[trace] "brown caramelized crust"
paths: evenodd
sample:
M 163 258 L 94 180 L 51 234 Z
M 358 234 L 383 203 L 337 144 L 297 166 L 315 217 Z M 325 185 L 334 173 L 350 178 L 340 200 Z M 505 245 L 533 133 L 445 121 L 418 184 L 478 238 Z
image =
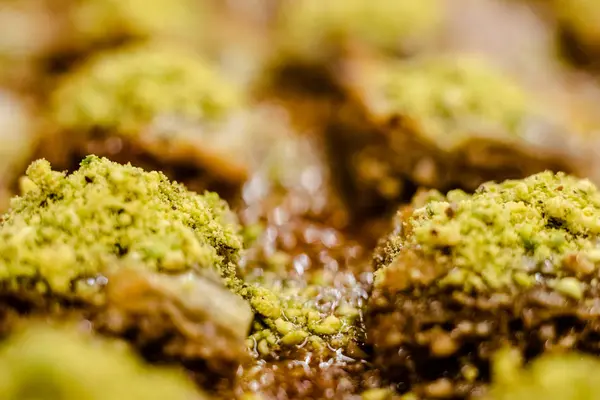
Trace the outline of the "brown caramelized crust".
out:
M 94 331 L 107 336 L 123 338 L 133 346 L 148 361 L 153 362 L 182 364 L 199 377 L 198 383 L 209 389 L 221 378 L 231 383 L 240 364 L 250 361 L 245 342 L 247 331 L 242 327 L 249 326 L 251 313 L 238 312 L 238 302 L 244 303 L 242 299 L 218 286 L 196 281 L 192 301 L 174 293 L 178 286 L 169 289 L 158 275 L 122 271 L 108 278 L 101 277 L 99 285 L 105 285 L 106 300 L 96 304 L 77 300 L 75 295 L 68 299 L 49 293 L 44 295 L 34 290 L 26 290 L 27 285 L 23 284 L 19 293 L 4 287 L 0 299 L 0 337 L 7 335 L 24 319 L 41 318 L 47 321 L 76 321 L 89 324 Z M 207 305 L 212 302 L 203 300 L 198 296 L 211 296 L 230 305 L 226 310 L 202 308 L 203 303 Z M 41 287 L 39 283 L 31 282 L 31 288 Z M 218 292 L 209 293 L 209 286 Z M 215 318 L 215 313 L 221 313 L 222 317 Z
M 220 286 L 203 283 L 193 289 L 191 296 L 197 300 L 201 297 L 212 296 L 228 304 L 227 310 L 216 311 L 226 315 L 221 320 L 214 317 L 215 311 L 210 309 L 210 302 L 201 301 L 199 306 L 193 307 L 177 294 L 169 291 L 185 290 L 179 286 L 168 290 L 150 275 L 131 273 L 129 271 L 110 277 L 111 282 L 107 287 L 107 306 L 94 316 L 94 323 L 97 330 L 111 335 L 124 336 L 150 360 L 179 362 L 198 372 L 203 377 L 202 384 L 211 387 L 215 378 L 233 378 L 238 366 L 249 359 L 245 344 L 247 331 L 238 327 L 251 324 L 244 312 L 236 313 L 246 304 L 238 305 L 244 301 Z M 248 309 L 247 317 L 252 317 Z
M 600 349 L 600 298 L 597 294 L 584 303 L 569 300 L 549 288 L 539 287 L 513 297 L 497 294 L 489 296 L 473 296 L 458 292 L 450 292 L 431 295 L 424 293 L 397 293 L 392 295 L 383 291 L 375 291 L 370 302 L 371 306 L 367 318 L 368 336 L 375 349 L 374 363 L 385 370 L 388 377 L 398 382 L 409 381 L 415 392 L 432 398 L 465 398 L 480 392 L 488 381 L 490 356 L 503 345 L 510 344 L 515 346 L 529 359 L 549 350 L 579 350 L 597 354 Z

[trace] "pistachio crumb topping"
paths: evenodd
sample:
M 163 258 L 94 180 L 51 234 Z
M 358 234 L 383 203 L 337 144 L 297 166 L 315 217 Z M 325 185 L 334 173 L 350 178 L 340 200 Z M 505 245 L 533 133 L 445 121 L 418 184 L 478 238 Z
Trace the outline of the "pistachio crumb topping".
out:
M 376 388 L 372 389 L 365 390 L 361 395 L 361 400 L 391 400 L 394 394 L 392 390 L 385 388 Z
M 240 104 L 240 93 L 210 64 L 193 52 L 176 46 L 154 45 L 143 45 L 130 47 L 101 54 L 65 77 L 51 96 L 51 117 L 61 129 L 76 133 L 85 133 L 95 129 L 105 130 L 113 134 L 136 135 L 158 117 L 175 117 L 203 124 L 219 121 Z
M 599 259 L 597 238 L 600 233 L 600 192 L 589 180 L 547 171 L 519 180 L 508 180 L 501 183 L 490 182 L 483 184 L 472 196 L 458 190 L 450 191 L 442 200 L 433 195 L 430 202 L 414 210 L 408 221 L 408 232 L 402 246 L 391 246 L 387 258 L 392 260 L 406 249 L 414 249 L 432 259 L 436 264 L 445 266 L 447 272 L 438 284 L 442 286 L 459 287 L 468 290 L 496 290 L 529 287 L 543 280 L 560 293 L 574 299 L 582 298 L 589 278 L 596 272 Z M 381 285 L 385 282 L 380 271 L 376 284 Z
M 242 246 L 235 217 L 223 200 L 213 193 L 197 194 L 188 191 L 181 185 L 169 181 L 162 173 L 145 171 L 130 165 L 122 165 L 91 155 L 83 160 L 79 169 L 70 175 L 52 170 L 50 164 L 44 160 L 35 161 L 28 169 L 26 178 L 28 191 L 20 197 L 15 197 L 0 227 L 0 280 L 17 286 L 27 280 L 41 283 L 44 290 L 64 296 L 73 294 L 75 282 L 94 280 L 109 269 L 124 265 L 162 272 L 177 273 L 192 270 L 201 273 L 216 273 L 231 287 L 236 286 L 235 268 Z
M 249 282 L 241 292 L 242 296 L 248 299 L 258 317 L 247 345 L 263 356 L 269 355 L 276 348 L 308 345 L 314 349 L 329 348 L 344 348 L 353 340 L 358 339 L 362 333 L 356 322 L 361 318 L 361 308 L 365 293 L 355 281 L 347 282 L 345 287 L 333 287 L 333 282 L 315 282 L 320 278 L 316 277 L 306 284 L 294 283 L 293 279 L 282 281 L 272 281 L 268 278 L 258 282 Z
M 375 87 L 379 88 L 381 112 L 388 115 L 398 115 L 408 120 L 423 136 L 442 143 L 454 143 L 475 134 L 504 134 L 510 136 L 518 135 L 526 118 L 534 112 L 532 101 L 524 90 L 515 82 L 481 59 L 473 56 L 462 56 L 456 57 L 443 56 L 421 58 L 414 60 L 392 63 L 379 71 L 376 75 Z

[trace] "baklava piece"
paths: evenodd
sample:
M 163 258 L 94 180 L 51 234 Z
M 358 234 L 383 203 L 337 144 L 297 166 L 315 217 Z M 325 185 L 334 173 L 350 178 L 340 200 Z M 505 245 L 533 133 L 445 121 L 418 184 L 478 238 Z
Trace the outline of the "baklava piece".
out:
M 184 41 L 191 43 L 202 36 L 202 29 L 198 30 L 198 26 L 203 26 L 202 2 L 191 0 L 155 0 L 149 3 L 143 0 L 121 1 L 117 0 L 0 0 L 0 25 L 2 33 L 0 40 L 0 81 L 19 89 L 43 95 L 46 78 L 58 72 L 62 72 L 77 59 L 84 57 L 97 50 L 120 46 L 124 43 L 165 38 Z
M 248 142 L 242 116 L 243 94 L 219 72 L 217 68 L 191 50 L 175 45 L 160 44 L 129 47 L 98 55 L 65 77 L 52 94 L 48 119 L 50 132 L 42 132 L 36 158 L 45 157 L 58 169 L 73 170 L 86 155 L 91 154 L 108 157 L 112 160 L 162 172 L 193 190 L 215 190 L 226 197 L 237 194 L 248 176 L 247 155 Z
M 600 192 L 591 182 L 560 173 L 546 171 L 520 180 L 508 180 L 502 183 L 485 183 L 471 195 L 456 189 L 445 196 L 434 192 L 426 192 L 417 197 L 412 205 L 398 212 L 396 230 L 382 243 L 374 258 L 376 266 L 374 289 L 369 301 L 366 321 L 367 337 L 374 350 L 374 361 L 390 379 L 426 398 L 463 398 L 481 393 L 489 380 L 491 354 L 506 344 L 514 346 L 526 361 L 544 352 L 571 349 L 596 354 L 600 347 L 600 326 L 598 316 L 599 293 L 597 285 L 600 250 L 597 240 L 600 233 Z
M 46 158 L 58 169 L 73 170 L 87 153 L 105 156 L 115 161 L 158 171 L 196 191 L 211 190 L 230 201 L 243 199 L 248 208 L 264 208 L 269 194 L 294 192 L 303 204 L 314 209 L 322 196 L 314 191 L 322 188 L 328 178 L 323 175 L 322 159 L 309 139 L 300 138 L 289 122 L 286 111 L 272 103 L 252 103 L 245 92 L 215 65 L 188 48 L 155 44 L 129 47 L 99 55 L 65 77 L 52 94 L 47 129 L 42 130 L 36 152 L 32 158 Z
M 409 0 L 382 0 L 375 2 L 364 0 L 331 0 L 325 4 L 318 0 L 300 0 L 296 1 L 281 1 L 276 10 L 273 27 L 274 46 L 271 57 L 266 61 L 264 77 L 259 84 L 259 92 L 273 93 L 292 110 L 296 122 L 306 126 L 318 126 L 330 111 L 330 99 L 340 97 L 338 77 L 340 65 L 348 58 L 369 57 L 371 53 L 383 53 L 406 56 L 416 52 L 434 40 L 442 18 L 442 6 L 438 0 L 428 0 L 416 2 Z
M 405 61 L 355 63 L 347 71 L 346 97 L 329 125 L 327 137 L 329 152 L 340 186 L 350 204 L 358 214 L 375 214 L 409 198 L 419 186 L 445 191 L 456 188 L 472 191 L 485 181 L 521 178 L 547 169 L 583 175 L 591 157 L 584 148 L 581 138 L 571 132 L 567 124 L 556 118 L 515 82 L 479 58 L 464 56 L 426 57 Z
M 141 169 L 90 156 L 83 160 L 79 169 L 71 174 L 52 171 L 49 162 L 42 160 L 33 163 L 22 181 L 23 195 L 12 200 L 11 208 L 0 225 L 0 296 L 2 303 L 23 315 L 42 315 L 52 319 L 72 318 L 89 320 L 96 331 L 129 340 L 148 360 L 174 361 L 189 365 L 210 383 L 213 377 L 232 376 L 241 362 L 247 358 L 245 342 L 253 317 L 250 306 L 233 292 L 239 291 L 243 283 L 235 275 L 242 244 L 236 217 L 215 193 L 196 194 L 169 180 L 160 172 L 146 172 Z

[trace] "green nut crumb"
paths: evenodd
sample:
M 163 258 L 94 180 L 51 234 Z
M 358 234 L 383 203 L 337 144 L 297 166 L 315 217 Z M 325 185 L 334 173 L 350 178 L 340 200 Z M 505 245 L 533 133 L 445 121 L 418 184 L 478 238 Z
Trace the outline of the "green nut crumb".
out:
M 266 356 L 270 354 L 271 352 L 271 347 L 267 341 L 267 340 L 264 339 L 260 341 L 259 340 L 257 348 L 260 355 L 261 354 L 262 356 Z
M 281 338 L 281 342 L 285 345 L 297 345 L 303 343 L 309 335 L 309 333 L 301 330 L 295 330 L 297 331 L 293 331 L 286 334 Z
M 59 329 L 40 326 L 30 326 L 24 331 L 16 333 L 5 342 L 0 349 L 0 371 L 4 379 L 0 380 L 0 392 L 4 400 L 17 400 L 25 397 L 46 400 L 59 398 L 63 400 L 98 399 L 155 399 L 200 400 L 210 398 L 196 390 L 194 384 L 180 371 L 150 367 L 137 358 L 133 353 L 115 343 L 83 335 L 74 330 L 63 328 Z
M 361 394 L 361 400 L 389 400 L 393 397 L 394 392 L 389 389 L 383 388 L 376 388 L 374 389 L 370 389 L 366 391 Z
M 341 329 L 342 323 L 340 319 L 332 315 L 327 317 L 322 321 L 313 327 L 312 331 L 318 334 L 327 335 L 331 335 L 336 333 Z
M 270 334 L 277 340 L 268 343 L 278 348 L 302 344 L 317 351 L 327 348 L 326 343 L 331 348 L 344 348 L 364 333 L 357 321 L 360 312 L 359 299 L 355 297 L 356 291 L 352 290 L 357 283 L 353 278 L 349 283 L 350 287 L 333 289 L 327 286 L 321 287 L 309 284 L 305 281 L 286 278 L 282 279 L 279 274 L 268 271 L 255 281 L 247 281 L 240 293 L 252 306 L 258 318 L 253 327 L 251 337 L 258 342 Z
M 600 192 L 589 180 L 576 178 L 562 173 L 554 173 L 546 171 L 520 180 L 508 180 L 501 183 L 486 182 L 471 196 L 459 191 L 451 191 L 445 200 L 434 200 L 414 210 L 408 221 L 411 228 L 410 233 L 402 239 L 404 247 L 394 247 L 383 259 L 390 260 L 388 265 L 393 265 L 393 259 L 408 249 L 416 249 L 425 256 L 432 259 L 446 270 L 443 279 L 438 280 L 440 286 L 451 286 L 477 291 L 527 288 L 538 283 L 536 273 L 542 273 L 548 283 L 555 280 L 555 289 L 572 298 L 579 299 L 583 296 L 582 278 L 588 280 L 597 268 L 592 261 L 598 251 L 596 241 L 600 232 Z M 381 278 L 376 279 L 376 285 L 381 286 L 386 284 L 384 273 Z M 446 211 L 451 204 L 453 213 Z M 461 199 L 450 202 L 450 198 Z
M 443 279 L 440 284 L 444 286 L 460 286 L 464 285 L 467 278 L 467 273 L 463 270 L 455 268 L 448 273 Z
M 271 331 L 267 331 L 266 334 L 266 340 L 269 345 L 274 345 L 277 343 L 277 339 L 276 335 L 272 332 Z
M 533 286 L 535 283 L 535 278 L 531 276 L 524 272 L 518 271 L 513 274 L 513 279 L 515 283 L 519 286 L 523 288 L 527 288 Z
M 308 340 L 312 347 L 316 350 L 320 350 L 324 349 L 326 345 L 324 341 L 321 337 L 314 335 L 308 336 Z
M 295 328 L 294 324 L 288 321 L 286 321 L 280 318 L 279 318 L 275 320 L 275 325 L 277 330 L 280 334 L 285 335 L 289 333 L 295 329 Z
M 559 280 L 554 284 L 554 289 L 560 293 L 564 295 L 574 299 L 579 300 L 583 298 L 584 289 L 581 282 L 575 278 L 571 277 L 567 277 Z
M 308 322 L 311 323 L 316 323 L 320 321 L 321 319 L 321 314 L 320 312 L 316 310 L 309 309 L 304 311 Z
M 226 285 L 233 288 L 238 282 L 235 269 L 242 247 L 239 227 L 226 203 L 213 193 L 198 195 L 169 180 L 160 172 L 146 172 L 130 165 L 121 165 L 92 155 L 83 160 L 79 169 L 71 174 L 52 171 L 50 164 L 43 160 L 33 162 L 27 171 L 27 179 L 32 182 L 31 190 L 12 200 L 11 208 L 0 225 L 0 281 L 18 286 L 26 282 L 44 282 L 50 292 L 59 296 L 84 295 L 73 293 L 72 287 L 122 266 L 145 269 L 149 271 L 177 273 L 193 270 L 221 277 Z
M 121 135 L 137 135 L 148 125 L 160 117 L 173 118 L 205 124 L 221 120 L 240 104 L 240 93 L 211 65 L 194 53 L 175 46 L 145 45 L 122 49 L 102 54 L 94 58 L 64 79 L 51 96 L 51 115 L 56 125 L 65 131 L 80 134 L 99 129 Z
M 396 63 L 384 68 L 377 74 L 373 75 L 385 101 L 381 103 L 382 107 L 378 112 L 389 115 L 399 115 L 408 119 L 413 123 L 417 132 L 443 148 L 450 148 L 473 135 L 474 131 L 483 134 L 500 134 L 510 136 L 519 135 L 525 118 L 529 116 L 535 111 L 532 107 L 533 103 L 523 88 L 479 58 L 463 56 L 459 57 L 424 58 Z
M 276 319 L 280 317 L 282 312 L 280 299 L 271 291 L 265 288 L 253 287 L 250 291 L 251 294 L 249 299 L 251 306 L 255 309 L 257 313 L 265 317 Z
M 296 320 L 300 319 L 303 315 L 303 311 L 302 309 L 294 308 L 286 308 L 284 311 L 285 316 L 290 319 L 295 320 Z

